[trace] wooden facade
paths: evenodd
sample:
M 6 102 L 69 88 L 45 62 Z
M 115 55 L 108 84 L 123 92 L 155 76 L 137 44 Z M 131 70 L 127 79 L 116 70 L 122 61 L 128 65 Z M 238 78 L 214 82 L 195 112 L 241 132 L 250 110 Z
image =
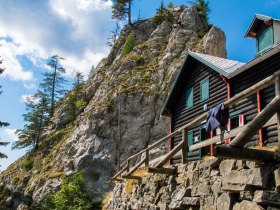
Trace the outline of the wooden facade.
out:
M 244 64 L 211 56 L 190 52 L 187 56 L 186 60 L 178 76 L 163 110 L 162 114 L 171 117 L 171 127 L 173 132 L 195 119 L 205 112 L 203 108 L 205 104 L 211 108 L 225 101 L 229 98 L 243 91 L 267 77 L 280 70 L 280 43 L 274 43 L 267 51 L 260 52 L 257 48 L 257 57 L 248 63 Z M 254 119 L 261 111 L 275 96 L 275 87 L 271 86 L 250 97 L 243 100 L 230 108 L 230 118 L 228 124 L 228 130 L 245 125 Z M 251 138 L 247 146 L 253 146 L 257 145 L 262 146 L 272 145 L 278 142 L 277 131 L 276 124 L 262 129 L 255 135 Z M 275 33 L 275 26 L 279 21 L 274 19 L 268 23 L 274 25 L 262 26 L 268 22 L 269 17 L 260 15 L 255 17 L 247 33 L 252 35 L 252 30 L 256 30 L 260 33 L 270 27 L 272 31 L 274 26 L 274 42 L 279 35 Z M 201 124 L 188 132 L 188 145 L 190 146 L 211 137 L 215 136 L 216 131 L 210 132 L 205 132 L 204 123 Z M 193 151 L 188 153 L 188 159 L 191 160 L 197 159 L 205 155 L 212 155 L 212 148 L 206 147 L 201 150 Z M 201 82 L 206 79 L 209 79 L 209 98 L 206 100 L 201 100 Z M 181 135 L 171 138 L 171 149 L 182 141 Z M 193 103 L 188 102 L 190 89 L 192 88 Z M 254 34 L 258 43 L 258 34 Z M 229 143 L 231 139 L 227 139 L 225 143 Z M 176 158 L 172 161 L 176 161 Z

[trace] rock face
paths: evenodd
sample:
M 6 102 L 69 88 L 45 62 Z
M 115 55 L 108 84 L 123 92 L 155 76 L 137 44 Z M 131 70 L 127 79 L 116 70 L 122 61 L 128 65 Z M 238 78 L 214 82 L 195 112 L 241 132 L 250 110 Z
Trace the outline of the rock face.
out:
M 253 162 L 247 162 L 247 164 L 239 164 L 243 161 L 229 160 L 220 160 L 216 158 L 211 160 L 191 162 L 184 165 L 177 165 L 177 170 L 178 174 L 170 176 L 166 175 L 160 175 L 150 174 L 145 176 L 141 181 L 133 183 L 127 181 L 117 182 L 106 208 L 109 210 L 120 210 L 124 209 L 143 210 L 149 209 L 162 210 L 189 209 L 212 210 L 247 210 L 280 209 L 280 194 L 275 189 L 274 179 L 273 175 L 274 171 L 274 166 L 265 165 L 257 166 L 251 168 L 247 167 Z M 231 186 L 230 190 L 227 186 Z M 226 171 L 229 173 L 224 173 Z
M 40 202 L 47 193 L 55 191 L 59 188 L 62 176 L 67 176 L 79 170 L 84 171 L 87 190 L 95 202 L 100 202 L 105 193 L 111 190 L 112 186 L 105 184 L 115 171 L 117 163 L 122 161 L 132 154 L 144 148 L 165 135 L 169 132 L 169 119 L 159 117 L 160 113 L 174 79 L 182 65 L 188 50 L 201 52 L 216 56 L 226 57 L 225 42 L 225 35 L 220 29 L 213 27 L 204 37 L 199 37 L 199 32 L 204 31 L 204 27 L 196 11 L 192 8 L 182 7 L 171 8 L 172 20 L 156 22 L 154 18 L 137 22 L 132 26 L 128 26 L 124 28 L 107 58 L 102 60 L 96 68 L 92 70 L 91 75 L 86 84 L 85 95 L 88 104 L 82 113 L 78 116 L 74 126 L 68 126 L 65 120 L 65 114 L 58 108 L 53 119 L 54 124 L 44 135 L 44 139 L 48 139 L 46 148 L 32 155 L 35 161 L 32 168 L 24 171 L 21 166 L 25 157 L 18 161 L 0 175 L 0 187 L 4 187 L 9 192 L 5 198 L 7 208 L 16 209 L 22 209 L 34 202 Z M 135 45 L 132 51 L 126 55 L 122 55 L 122 49 L 127 37 L 132 31 L 135 35 Z M 206 188 L 201 191 L 201 187 L 191 191 L 196 195 L 207 194 L 210 189 L 207 181 L 198 183 Z M 171 200 L 170 191 L 161 188 L 161 196 Z M 184 202 L 194 204 L 199 201 L 191 198 L 184 198 Z M 166 151 L 168 145 L 164 145 L 159 151 L 154 151 L 157 155 Z M 163 202 L 159 199 L 156 204 L 164 206 Z M 179 17 L 182 24 L 177 24 Z

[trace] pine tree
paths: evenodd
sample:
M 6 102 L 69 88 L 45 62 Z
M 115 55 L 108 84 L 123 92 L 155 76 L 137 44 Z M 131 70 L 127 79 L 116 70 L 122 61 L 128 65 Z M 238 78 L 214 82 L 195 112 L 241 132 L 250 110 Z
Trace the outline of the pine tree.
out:
M 52 71 L 53 72 L 47 72 L 43 74 L 44 78 L 42 83 L 40 84 L 40 88 L 41 88 L 43 93 L 44 93 L 49 104 L 49 113 L 50 117 L 52 117 L 54 113 L 55 105 L 56 101 L 65 93 L 65 89 L 63 89 L 63 85 L 67 82 L 67 80 L 63 78 L 62 74 L 65 73 L 65 69 L 60 65 L 59 61 L 64 59 L 64 58 L 57 55 L 53 55 L 47 65 L 51 67 Z
M 9 125 L 9 123 L 0 121 L 0 127 L 4 127 Z M 7 142 L 4 142 L 0 141 L 0 146 L 5 146 L 10 143 Z M 0 152 L 0 158 L 7 158 L 7 155 L 3 153 Z M 4 69 L 2 68 L 0 68 L 0 73 L 1 75 L 4 71 Z M 1 85 L 0 88 L 0 95 L 2 93 L 1 89 Z M 2 61 L 4 60 L 0 60 L 0 64 L 2 64 Z
M 85 108 L 86 103 L 84 100 L 84 91 L 83 93 L 84 79 L 83 81 L 84 76 L 82 73 L 78 72 L 77 71 L 75 78 L 75 80 L 73 84 L 73 88 L 72 90 L 68 95 L 66 99 L 65 104 L 64 111 L 66 111 L 67 112 L 71 122 L 74 122 L 79 111 Z
M 116 42 L 119 35 L 120 27 L 118 21 L 116 24 L 116 27 L 114 31 L 111 31 L 109 37 L 107 39 L 107 43 L 106 43 L 109 47 L 113 47 L 113 46 Z
M 44 131 L 44 127 L 47 125 L 49 118 L 48 110 L 44 109 L 48 106 L 48 101 L 46 95 L 40 92 L 39 92 L 34 95 L 34 96 L 27 98 L 26 107 L 27 113 L 23 115 L 24 119 L 26 123 L 23 129 L 17 130 L 16 132 L 18 136 L 19 140 L 13 143 L 12 149 L 20 149 L 28 147 L 31 148 L 37 149 L 39 144 L 40 137 L 43 131 Z
M 132 0 L 115 0 L 113 1 L 112 12 L 112 18 L 115 19 L 119 20 L 121 21 L 126 19 L 127 17 L 128 19 L 128 24 L 130 25 L 132 24 L 131 17 L 131 8 Z

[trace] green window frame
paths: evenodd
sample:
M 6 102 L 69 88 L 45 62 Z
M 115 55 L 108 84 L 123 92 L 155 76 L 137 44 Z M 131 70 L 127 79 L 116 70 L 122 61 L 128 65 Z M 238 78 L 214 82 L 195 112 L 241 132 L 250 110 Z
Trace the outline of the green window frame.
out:
M 204 101 L 208 99 L 209 99 L 209 78 L 207 78 L 203 80 L 200 82 L 200 101 Z
M 193 145 L 194 141 L 193 131 L 188 131 L 188 146 L 189 146 Z M 193 151 L 189 151 L 188 153 L 188 157 L 189 156 L 193 155 Z
M 189 88 L 186 92 L 186 109 L 189 109 L 193 107 L 193 87 Z
M 273 33 L 273 29 L 274 28 L 270 27 L 258 34 L 257 41 L 257 45 L 258 53 L 261 53 L 269 48 L 273 45 L 273 38 L 274 40 Z

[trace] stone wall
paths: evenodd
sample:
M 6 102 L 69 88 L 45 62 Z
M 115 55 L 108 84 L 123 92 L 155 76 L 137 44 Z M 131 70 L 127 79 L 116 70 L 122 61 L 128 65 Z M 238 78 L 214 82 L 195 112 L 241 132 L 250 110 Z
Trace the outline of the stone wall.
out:
M 116 183 L 113 193 L 107 205 L 107 210 L 166 210 L 170 209 L 213 210 L 260 210 L 264 209 L 273 210 L 280 209 L 280 195 L 275 186 L 275 180 L 274 173 L 276 165 L 263 164 L 254 162 L 237 160 L 224 160 L 213 158 L 214 159 L 193 162 L 183 165 L 176 165 L 178 174 L 172 176 L 155 174 L 146 174 L 139 183 L 125 180 L 125 181 Z M 128 190 L 134 182 L 132 190 Z

